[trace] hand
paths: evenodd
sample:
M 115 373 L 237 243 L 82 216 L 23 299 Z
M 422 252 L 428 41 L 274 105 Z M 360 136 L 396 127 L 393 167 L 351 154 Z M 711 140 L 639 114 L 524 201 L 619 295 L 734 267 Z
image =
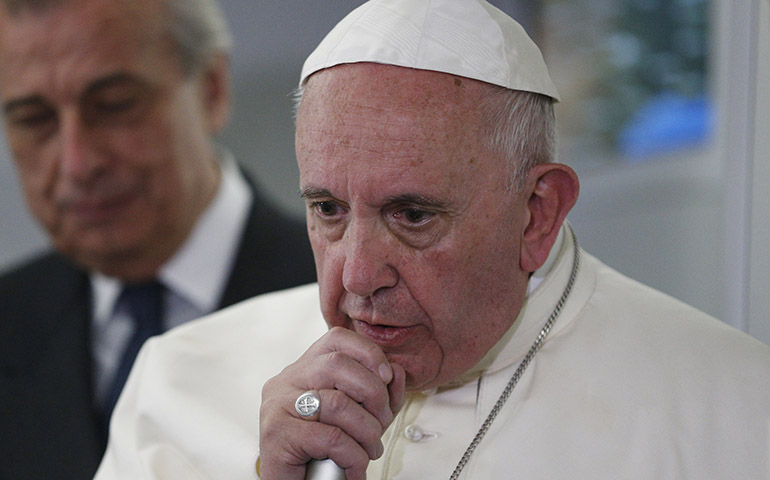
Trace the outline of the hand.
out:
M 307 350 L 302 357 L 264 385 L 260 413 L 260 471 L 262 479 L 304 479 L 307 461 L 329 458 L 346 470 L 347 480 L 363 480 L 369 461 L 380 457 L 384 450 L 381 440 L 382 435 L 402 406 L 405 399 L 405 371 L 400 365 L 390 363 L 381 349 L 371 341 L 349 330 L 337 327 L 330 330 Z M 322 403 L 319 413 L 309 419 L 301 418 L 293 406 L 298 396 L 309 390 L 314 391 Z

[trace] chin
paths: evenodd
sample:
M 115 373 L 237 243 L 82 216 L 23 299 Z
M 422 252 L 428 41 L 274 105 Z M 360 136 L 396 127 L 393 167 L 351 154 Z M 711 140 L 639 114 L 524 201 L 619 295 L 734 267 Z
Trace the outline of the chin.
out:
M 438 371 L 434 368 L 429 368 L 424 366 L 416 365 L 406 355 L 390 354 L 386 354 L 391 363 L 395 363 L 403 367 L 406 373 L 406 377 L 405 382 L 407 391 L 418 391 L 433 388 L 438 386 Z

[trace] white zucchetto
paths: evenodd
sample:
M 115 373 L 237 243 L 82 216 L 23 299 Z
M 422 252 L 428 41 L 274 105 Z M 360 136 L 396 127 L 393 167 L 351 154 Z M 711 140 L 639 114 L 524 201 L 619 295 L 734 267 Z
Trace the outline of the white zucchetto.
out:
M 510 89 L 540 93 L 559 100 L 558 94 L 550 78 L 540 50 L 528 36 L 521 25 L 485 0 L 370 0 L 354 10 L 335 26 L 305 61 L 301 75 L 300 86 L 314 72 L 340 64 L 371 62 L 447 73 L 478 80 Z

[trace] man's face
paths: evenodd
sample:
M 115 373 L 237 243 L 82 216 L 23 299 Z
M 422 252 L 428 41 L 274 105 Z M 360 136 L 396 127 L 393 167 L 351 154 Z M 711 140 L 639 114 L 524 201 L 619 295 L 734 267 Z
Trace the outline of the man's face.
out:
M 307 221 L 319 278 L 323 314 L 329 326 L 341 326 L 357 332 L 378 344 L 391 360 L 406 368 L 408 389 L 423 389 L 445 384 L 474 366 L 514 322 L 524 300 L 528 273 L 520 269 L 519 248 L 527 217 L 525 200 L 506 189 L 508 179 L 503 160 L 483 147 L 480 140 L 478 102 L 483 83 L 438 73 L 372 64 L 336 66 L 311 77 L 298 115 L 296 144 L 302 193 L 307 203 Z
M 212 117 L 205 100 L 204 74 L 185 75 L 162 26 L 163 13 L 157 1 L 74 0 L 39 14 L 25 11 L 15 18 L 0 8 L 0 92 L 8 142 L 14 157 L 29 207 L 48 232 L 57 248 L 88 268 L 126 278 L 148 276 L 176 250 L 215 191 L 219 177 L 209 137 L 220 126 Z

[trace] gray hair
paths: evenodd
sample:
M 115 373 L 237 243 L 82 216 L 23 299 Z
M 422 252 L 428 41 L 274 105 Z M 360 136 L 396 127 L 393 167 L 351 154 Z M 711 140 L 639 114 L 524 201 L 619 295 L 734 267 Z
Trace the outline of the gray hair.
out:
M 520 191 L 523 187 L 530 169 L 536 164 L 551 163 L 556 160 L 557 132 L 552 98 L 542 94 L 508 89 L 489 84 L 489 91 L 483 95 L 481 101 L 483 132 L 485 144 L 492 151 L 501 154 L 508 162 L 510 183 L 509 187 L 513 190 Z
M 24 11 L 39 12 L 63 3 L 63 0 L 2 0 L 2 4 L 13 17 Z
M 204 68 L 218 55 L 230 55 L 232 48 L 233 40 L 229 27 L 219 4 L 218 0 L 170 0 L 169 8 L 171 19 L 170 26 L 171 34 L 177 46 L 184 71 L 189 74 Z
M 481 115 L 483 140 L 486 147 L 506 158 L 508 169 L 506 174 L 510 177 L 509 190 L 520 191 L 524 186 L 528 174 L 533 165 L 555 162 L 558 138 L 552 98 L 538 93 L 514 90 L 490 84 L 488 92 L 483 94 L 480 104 L 482 111 Z M 296 119 L 304 92 L 304 86 L 299 86 L 292 94 L 294 101 L 293 112 Z
M 184 72 L 189 75 L 204 68 L 215 58 L 219 55 L 227 55 L 231 53 L 233 41 L 231 32 L 220 6 L 218 0 L 165 0 L 169 15 L 169 33 L 178 51 L 180 61 Z M 53 8 L 66 5 L 66 0 L 0 0 L 11 15 L 18 15 L 21 11 L 40 12 Z M 123 0 L 129 2 L 134 0 Z

